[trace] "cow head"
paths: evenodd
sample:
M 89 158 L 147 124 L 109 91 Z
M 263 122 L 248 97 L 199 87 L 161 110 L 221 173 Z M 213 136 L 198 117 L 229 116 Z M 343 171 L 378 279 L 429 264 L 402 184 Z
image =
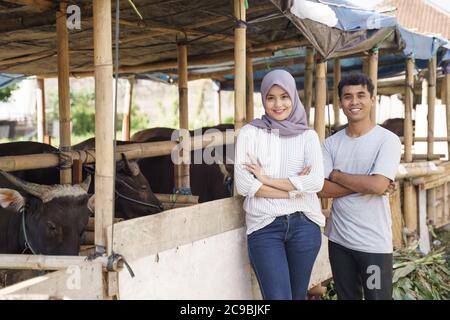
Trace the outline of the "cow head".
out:
M 36 254 L 57 255 L 79 255 L 80 236 L 88 222 L 89 212 L 87 205 L 88 199 L 87 191 L 90 183 L 90 176 L 80 185 L 41 185 L 27 182 L 0 170 L 0 176 L 3 185 L 7 184 L 8 188 L 0 188 L 0 206 L 19 216 L 15 219 L 18 227 L 14 232 L 17 236 L 20 250 L 25 248 L 26 241 Z
M 120 218 L 129 219 L 157 213 L 161 212 L 163 210 L 161 204 L 152 191 L 148 181 L 142 173 L 136 161 L 129 161 L 123 153 L 122 156 L 122 160 L 117 163 L 116 172 L 116 217 Z

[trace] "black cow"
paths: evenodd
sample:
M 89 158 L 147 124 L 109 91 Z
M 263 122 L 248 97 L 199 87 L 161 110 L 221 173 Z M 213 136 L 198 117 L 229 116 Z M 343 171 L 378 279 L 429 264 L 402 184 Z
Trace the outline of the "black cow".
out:
M 32 154 L 53 153 L 57 153 L 58 149 L 50 145 L 37 142 L 24 141 L 20 142 L 13 142 L 0 144 L 0 156 L 6 156 L 27 155 Z M 17 171 L 13 172 L 13 175 L 20 178 L 25 181 L 35 183 L 47 185 L 54 185 L 60 183 L 59 169 L 52 167 L 54 168 L 48 168 L 25 170 Z
M 59 255 L 78 255 L 81 235 L 87 225 L 89 217 L 87 188 L 88 190 L 90 182 L 90 176 L 81 185 L 56 185 L 52 186 L 30 183 L 0 170 L 0 253 L 7 254 L 15 254 L 24 253 L 29 251 L 34 254 Z
M 203 152 L 205 150 L 199 150 L 191 153 L 190 178 L 190 187 L 193 195 L 199 196 L 199 202 L 203 202 L 225 198 L 232 195 L 233 164 L 207 164 L 202 160 L 202 164 L 194 164 L 195 153 Z M 173 193 L 175 185 L 174 180 L 174 164 L 171 159 L 171 155 L 139 159 L 138 163 L 144 176 L 151 182 L 154 192 L 161 193 Z M 167 128 L 152 128 L 138 132 L 132 136 L 131 140 L 139 143 L 148 142 L 166 141 L 170 140 L 175 129 Z M 232 145 L 230 154 L 226 154 L 227 147 L 219 148 L 213 149 L 223 154 L 218 156 L 225 162 L 225 155 L 234 160 L 234 149 Z M 204 127 L 200 132 L 205 133 L 209 129 L 217 129 L 221 131 L 234 128 L 234 125 L 221 125 L 214 127 Z M 194 136 L 194 131 L 190 131 L 190 135 Z
M 158 213 L 163 210 L 161 202 L 157 199 L 152 190 L 148 181 L 141 172 L 139 167 L 135 161 L 129 161 L 123 153 L 122 158 L 116 162 L 116 172 L 115 183 L 116 187 L 115 214 L 116 218 L 130 219 Z M 95 148 L 95 138 L 91 138 L 72 147 L 73 150 L 85 150 Z M 85 171 L 84 175 L 88 174 L 88 170 L 93 175 L 95 169 L 93 164 L 88 166 L 84 166 Z M 89 192 L 94 194 L 95 186 L 94 188 L 95 180 L 91 186 Z M 132 142 L 117 141 L 118 145 L 130 144 Z

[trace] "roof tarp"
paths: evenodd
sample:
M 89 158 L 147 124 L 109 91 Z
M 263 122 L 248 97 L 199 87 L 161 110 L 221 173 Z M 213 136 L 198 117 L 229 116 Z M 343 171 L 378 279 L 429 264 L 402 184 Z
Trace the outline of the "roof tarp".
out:
M 395 17 L 380 13 L 374 10 L 358 7 L 354 4 L 344 0 L 271 0 L 293 23 L 311 43 L 320 54 L 326 59 L 347 55 L 357 52 L 366 51 L 376 48 L 403 48 L 405 56 L 412 56 L 418 59 L 430 59 L 436 52 L 439 47 L 449 42 L 437 36 L 428 36 L 412 32 L 400 26 Z

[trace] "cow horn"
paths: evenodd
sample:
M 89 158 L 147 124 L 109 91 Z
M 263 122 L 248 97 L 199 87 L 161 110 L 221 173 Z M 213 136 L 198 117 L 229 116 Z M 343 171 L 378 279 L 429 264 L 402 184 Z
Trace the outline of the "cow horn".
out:
M 124 162 L 125 168 L 132 176 L 137 176 L 139 174 L 139 170 L 134 166 L 132 166 L 125 154 L 126 153 L 121 153 L 123 164 Z
M 87 193 L 89 189 L 91 181 L 91 175 L 88 175 L 84 181 L 80 184 L 78 185 Z
M 88 203 L 87 205 L 89 210 L 93 213 L 95 214 L 95 194 L 93 195 L 89 198 Z
M 8 181 L 17 187 L 18 187 L 22 189 L 26 192 L 43 200 L 45 199 L 47 194 L 53 189 L 51 186 L 37 184 L 24 181 L 19 178 L 1 170 L 0 171 L 0 175 L 7 179 Z

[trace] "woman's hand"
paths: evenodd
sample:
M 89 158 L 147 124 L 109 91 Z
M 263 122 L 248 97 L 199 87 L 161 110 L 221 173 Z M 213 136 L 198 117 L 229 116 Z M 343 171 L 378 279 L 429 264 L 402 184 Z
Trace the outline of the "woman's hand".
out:
M 302 171 L 298 173 L 299 176 L 308 175 L 311 171 L 311 166 L 305 166 Z
M 260 162 L 259 159 L 255 159 L 254 157 L 249 155 L 250 160 L 251 162 L 250 163 L 246 163 L 244 164 L 246 169 L 247 170 L 254 175 L 256 179 L 258 179 L 261 183 L 266 184 L 268 183 L 266 183 L 270 178 L 265 175 Z

